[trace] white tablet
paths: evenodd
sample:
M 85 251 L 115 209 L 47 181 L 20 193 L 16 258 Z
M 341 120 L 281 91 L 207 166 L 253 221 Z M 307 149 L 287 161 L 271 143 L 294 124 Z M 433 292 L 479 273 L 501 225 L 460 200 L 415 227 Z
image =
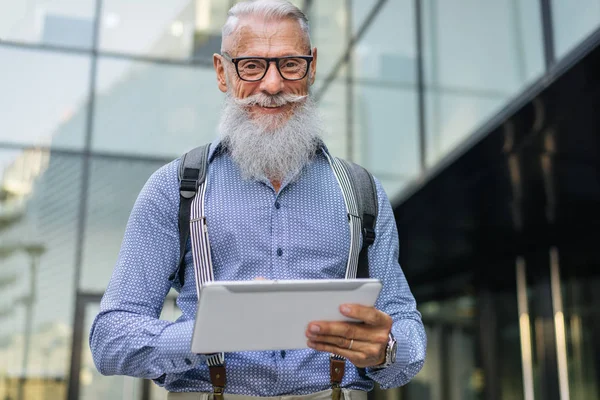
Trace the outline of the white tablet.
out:
M 339 308 L 342 304 L 359 304 L 372 307 L 378 298 L 382 285 L 378 279 L 360 279 L 348 280 L 333 280 L 255 281 L 220 281 L 207 283 L 202 289 L 199 298 L 191 351 L 198 354 L 224 352 L 296 349 L 307 348 L 305 332 L 309 323 L 315 321 L 353 321 L 340 313 Z

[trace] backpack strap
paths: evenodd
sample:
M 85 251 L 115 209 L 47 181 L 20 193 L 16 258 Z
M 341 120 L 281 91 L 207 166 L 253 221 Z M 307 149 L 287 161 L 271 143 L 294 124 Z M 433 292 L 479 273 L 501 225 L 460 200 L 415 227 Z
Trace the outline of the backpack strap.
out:
M 172 281 L 177 276 L 181 285 L 183 286 L 185 273 L 185 253 L 191 230 L 193 234 L 192 242 L 202 242 L 200 246 L 196 243 L 192 247 L 195 267 L 196 285 L 198 296 L 200 287 L 204 282 L 212 280 L 212 266 L 210 262 L 210 255 L 198 250 L 198 246 L 210 252 L 209 244 L 207 240 L 207 234 L 205 230 L 205 219 L 192 221 L 196 224 L 200 223 L 202 227 L 195 225 L 192 230 L 190 222 L 193 213 L 195 218 L 198 218 L 198 213 L 203 217 L 203 201 L 204 191 L 198 195 L 199 188 L 204 188 L 208 166 L 208 156 L 211 145 L 207 144 L 193 149 L 182 156 L 178 173 L 180 185 L 180 201 L 178 222 L 180 245 L 180 254 L 177 269 L 170 277 Z M 225 362 L 223 353 L 207 355 L 207 362 L 214 391 L 213 395 L 216 400 L 223 400 L 223 393 L 226 382 Z M 196 264 L 202 263 L 202 269 Z
M 178 173 L 180 193 L 180 198 L 178 222 L 180 251 L 177 267 L 175 271 L 168 279 L 173 281 L 178 277 L 182 287 L 184 283 L 185 269 L 185 253 L 187 244 L 190 234 L 190 223 L 191 205 L 197 193 L 198 188 L 205 182 L 208 164 L 208 156 L 210 145 L 207 144 L 191 150 L 182 156 L 179 167 Z
M 355 278 L 369 278 L 368 249 L 375 241 L 375 226 L 378 213 L 378 199 L 376 187 L 373 176 L 364 168 L 357 164 L 338 158 L 338 163 L 344 170 L 349 179 L 348 184 L 350 190 L 346 190 L 345 196 L 353 197 L 356 204 L 356 211 L 357 215 L 360 220 L 360 232 L 362 235 L 362 245 L 358 257 L 356 273 Z
M 356 278 L 367 278 L 370 276 L 368 258 L 368 249 L 374 242 L 376 237 L 375 230 L 375 226 L 378 213 L 378 199 L 376 185 L 373 176 L 364 168 L 357 164 L 340 159 L 341 164 L 347 169 L 356 199 L 358 214 L 361 222 L 362 244 L 359 255 Z
M 358 165 L 339 158 L 329 156 L 325 152 L 342 192 L 347 209 L 350 232 L 350 248 L 346 273 L 346 279 L 361 278 L 366 278 L 370 277 L 368 261 L 368 248 L 375 242 L 375 225 L 378 213 L 378 200 L 376 188 L 373 176 L 365 169 Z M 335 379 L 332 373 L 332 386 L 334 400 L 339 398 L 341 378 Z M 331 371 L 335 371 L 335 365 L 346 360 L 342 357 L 331 353 L 330 358 Z M 362 378 L 367 379 L 365 368 L 357 368 L 359 374 Z M 359 251 L 360 233 L 363 237 L 362 244 Z

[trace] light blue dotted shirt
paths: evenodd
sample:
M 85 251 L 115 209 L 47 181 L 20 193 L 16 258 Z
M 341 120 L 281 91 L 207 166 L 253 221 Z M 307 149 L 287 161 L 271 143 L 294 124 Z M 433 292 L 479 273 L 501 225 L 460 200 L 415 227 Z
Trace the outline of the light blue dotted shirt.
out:
M 164 300 L 172 285 L 168 278 L 176 268 L 179 254 L 178 215 L 179 194 L 178 173 L 179 159 L 157 170 L 149 179 L 139 195 L 130 216 L 116 266 L 91 330 L 89 340 L 95 364 L 101 373 L 107 375 L 123 375 L 151 379 L 171 392 L 213 392 L 204 356 L 190 353 L 197 299 L 191 250 L 188 243 L 184 286 L 173 284 L 179 295 L 176 301 L 183 314 L 175 323 L 159 319 Z M 350 242 L 349 227 L 342 193 L 325 155 L 319 152 L 293 183 L 284 182 L 278 194 L 268 182 L 242 180 L 238 167 L 216 140 L 211 147 L 206 203 L 206 213 L 211 243 L 215 280 L 252 280 L 257 277 L 272 279 L 319 279 L 344 278 Z M 367 370 L 367 377 L 362 377 L 348 361 L 342 386 L 351 389 L 371 390 L 375 380 L 385 389 L 406 384 L 421 368 L 425 359 L 426 337 L 420 314 L 398 261 L 398 235 L 390 203 L 380 183 L 376 181 L 379 200 L 379 214 L 376 224 L 376 239 L 369 251 L 370 276 L 381 280 L 384 285 L 376 306 L 394 319 L 392 331 L 398 342 L 397 362 L 390 367 L 379 370 Z M 226 353 L 227 382 L 226 393 L 260 396 L 299 395 L 330 389 L 329 354 L 308 349 L 300 350 Z

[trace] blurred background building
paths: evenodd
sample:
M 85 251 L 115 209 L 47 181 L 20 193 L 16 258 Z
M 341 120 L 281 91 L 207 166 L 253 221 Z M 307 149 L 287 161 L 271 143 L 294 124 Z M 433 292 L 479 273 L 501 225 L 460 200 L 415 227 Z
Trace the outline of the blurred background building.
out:
M 418 400 L 532 399 L 591 400 L 600 398 L 600 289 L 598 243 L 600 193 L 599 120 L 595 111 L 600 102 L 600 0 L 295 0 L 310 16 L 314 43 L 319 49 L 318 81 L 314 87 L 327 127 L 326 141 L 332 153 L 363 164 L 379 177 L 393 202 L 400 234 L 401 262 L 418 301 L 430 338 L 425 368 L 406 388 L 373 394 L 378 398 Z M 144 381 L 123 377 L 101 377 L 93 366 L 87 342 L 89 328 L 114 265 L 129 212 L 142 185 L 154 170 L 191 148 L 214 139 L 221 98 L 212 68 L 212 54 L 220 49 L 220 29 L 234 0 L 0 0 L 0 399 L 164 399 L 166 393 Z M 163 318 L 178 317 L 172 294 L 164 306 Z

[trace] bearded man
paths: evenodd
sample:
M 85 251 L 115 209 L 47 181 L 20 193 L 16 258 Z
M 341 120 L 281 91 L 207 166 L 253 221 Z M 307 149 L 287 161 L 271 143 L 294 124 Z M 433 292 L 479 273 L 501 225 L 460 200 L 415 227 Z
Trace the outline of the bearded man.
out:
M 316 77 L 317 49 L 311 46 L 308 21 L 303 12 L 285 0 L 259 0 L 239 3 L 232 8 L 223 30 L 221 54 L 213 55 L 219 89 L 226 95 L 217 139 L 210 146 L 204 203 L 215 280 L 252 280 L 260 277 L 275 280 L 344 278 L 350 240 L 347 212 L 340 187 L 329 162 L 330 153 L 321 139 L 322 128 L 309 89 Z M 205 356 L 190 352 L 197 301 L 193 274 L 182 285 L 169 280 L 179 261 L 178 209 L 179 205 L 178 159 L 155 172 L 143 188 L 130 215 L 118 261 L 90 334 L 90 344 L 97 369 L 104 375 L 125 375 L 153 380 L 169 391 L 169 399 L 196 399 L 213 397 L 213 385 Z M 306 328 L 308 348 L 300 350 L 226 353 L 225 360 L 227 375 L 224 399 L 287 397 L 312 399 L 331 398 L 330 354 L 340 355 L 357 368 L 347 368 L 341 384 L 345 398 L 364 399 L 376 380 L 384 389 L 404 385 L 421 369 L 425 358 L 426 336 L 419 312 L 398 262 L 398 237 L 390 202 L 376 179 L 379 212 L 376 223 L 376 238 L 368 253 L 370 276 L 381 280 L 383 287 L 375 307 L 344 305 L 340 312 L 364 323 L 315 321 Z M 177 302 L 183 314 L 175 323 L 158 319 L 166 296 L 172 287 L 179 292 Z M 193 266 L 189 242 L 185 262 Z

